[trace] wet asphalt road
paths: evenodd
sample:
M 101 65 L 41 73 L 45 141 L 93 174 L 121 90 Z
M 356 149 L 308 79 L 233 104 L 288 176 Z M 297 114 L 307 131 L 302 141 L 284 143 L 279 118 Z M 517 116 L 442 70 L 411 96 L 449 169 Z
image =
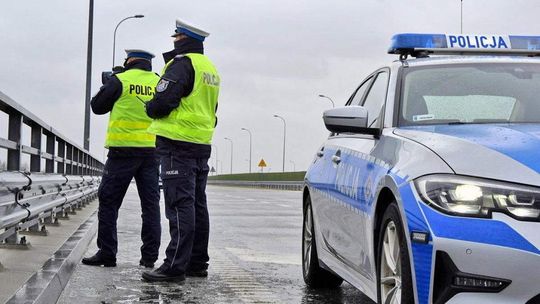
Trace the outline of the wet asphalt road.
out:
M 210 265 L 208 278 L 188 278 L 183 285 L 172 283 L 148 283 L 139 279 L 144 269 L 137 264 L 140 258 L 140 209 L 135 185 L 132 184 L 120 212 L 118 228 L 119 252 L 117 258 L 119 267 L 113 268 L 93 267 L 79 264 L 58 303 L 369 303 L 373 303 L 351 285 L 344 283 L 340 289 L 315 291 L 305 288 L 301 271 L 301 235 L 302 223 L 301 192 L 209 186 L 207 191 L 211 225 L 210 240 Z M 168 224 L 162 215 L 162 243 L 159 266 L 164 256 L 164 250 L 168 241 Z M 85 255 L 92 255 L 96 250 L 95 239 Z

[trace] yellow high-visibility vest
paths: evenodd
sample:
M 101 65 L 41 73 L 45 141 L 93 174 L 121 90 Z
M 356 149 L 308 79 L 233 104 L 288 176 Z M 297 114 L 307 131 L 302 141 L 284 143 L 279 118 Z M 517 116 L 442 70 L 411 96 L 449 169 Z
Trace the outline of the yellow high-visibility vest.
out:
M 187 97 L 181 98 L 180 105 L 167 116 L 161 119 L 154 120 L 148 130 L 149 133 L 159 135 L 170 139 L 200 144 L 211 144 L 216 122 L 216 109 L 218 101 L 220 78 L 214 65 L 205 55 L 194 53 L 189 53 L 184 55 L 190 58 L 195 72 L 193 90 Z M 174 59 L 168 62 L 163 70 L 163 74 L 173 61 Z
M 155 88 L 159 80 L 159 76 L 152 72 L 139 69 L 131 69 L 116 75 L 122 84 L 122 92 L 121 96 L 115 103 L 110 115 L 105 147 L 155 147 L 155 135 L 148 133 L 147 130 L 153 120 L 147 116 L 145 109 L 145 103 L 153 98 Z

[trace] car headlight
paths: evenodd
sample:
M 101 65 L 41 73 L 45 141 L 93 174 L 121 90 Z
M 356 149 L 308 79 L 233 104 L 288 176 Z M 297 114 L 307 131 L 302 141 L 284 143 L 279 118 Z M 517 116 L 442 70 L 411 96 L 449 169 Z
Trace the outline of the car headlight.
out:
M 457 215 L 489 218 L 493 212 L 501 212 L 521 220 L 540 221 L 540 188 L 508 183 L 454 175 L 428 175 L 415 180 L 415 187 L 422 200 L 427 204 L 437 209 L 450 214 Z

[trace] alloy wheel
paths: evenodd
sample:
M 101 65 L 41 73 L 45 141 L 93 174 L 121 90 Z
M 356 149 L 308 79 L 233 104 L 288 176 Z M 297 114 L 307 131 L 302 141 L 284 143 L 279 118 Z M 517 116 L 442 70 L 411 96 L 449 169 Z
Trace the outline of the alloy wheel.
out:
M 305 213 L 304 221 L 303 242 L 303 258 L 304 256 L 303 263 L 304 273 L 307 273 L 309 269 L 311 261 L 312 241 L 313 236 L 312 231 L 313 224 L 311 212 L 311 205 L 307 205 Z
M 395 224 L 393 221 L 389 221 L 386 226 L 383 238 L 381 264 L 381 274 L 380 285 L 382 303 L 387 304 L 401 304 L 402 284 L 400 247 L 399 235 Z

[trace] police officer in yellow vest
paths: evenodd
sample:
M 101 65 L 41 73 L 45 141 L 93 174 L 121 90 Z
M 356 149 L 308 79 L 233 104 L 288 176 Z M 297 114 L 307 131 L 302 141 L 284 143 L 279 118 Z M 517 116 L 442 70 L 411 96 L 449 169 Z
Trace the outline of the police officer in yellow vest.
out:
M 109 123 L 106 138 L 105 147 L 109 149 L 108 156 L 98 194 L 99 200 L 98 221 L 99 219 L 97 245 L 99 250 L 94 256 L 82 259 L 82 263 L 87 265 L 111 267 L 116 266 L 117 243 L 117 223 L 118 211 L 132 179 L 135 178 L 142 209 L 142 219 L 141 236 L 142 240 L 141 255 L 139 264 L 149 268 L 153 267 L 159 253 L 161 230 L 159 201 L 160 197 L 158 181 L 159 177 L 159 165 L 155 150 L 155 135 L 146 132 L 152 121 L 145 113 L 145 104 L 153 97 L 156 84 L 159 80 L 159 76 L 152 72 L 151 60 L 155 55 L 142 50 L 126 50 L 127 58 L 124 64 L 124 71 L 115 74 L 107 80 L 96 95 L 91 100 L 92 109 L 95 114 L 102 115 L 110 112 Z
M 205 190 L 209 169 L 207 163 L 211 153 L 211 141 L 217 120 L 216 116 L 220 79 L 216 69 L 210 59 L 203 54 L 203 41 L 209 34 L 199 28 L 177 19 L 176 25 L 174 50 L 164 54 L 166 65 L 156 89 L 155 97 L 147 104 L 147 115 L 154 119 L 148 131 L 156 135 L 156 145 L 160 159 L 165 201 L 165 212 L 168 220 L 171 239 L 166 251 L 166 258 L 162 266 L 155 270 L 143 273 L 143 278 L 149 281 L 183 281 L 186 276 L 206 277 L 209 258 L 208 253 L 209 221 Z

